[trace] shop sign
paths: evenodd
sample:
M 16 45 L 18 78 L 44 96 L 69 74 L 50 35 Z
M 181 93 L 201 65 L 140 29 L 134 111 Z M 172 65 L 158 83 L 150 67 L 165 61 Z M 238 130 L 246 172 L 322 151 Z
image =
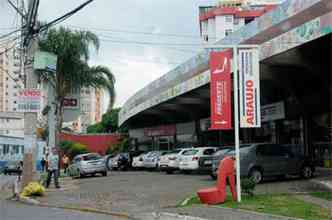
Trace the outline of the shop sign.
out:
M 240 102 L 239 101 L 240 109 L 240 126 L 244 128 L 252 128 L 261 126 L 260 98 L 259 72 L 259 55 L 257 49 L 241 49 L 239 52 L 239 80 Z
M 18 106 L 17 111 L 20 112 L 39 112 L 41 108 L 41 96 L 42 98 L 41 91 L 38 89 L 23 89 L 18 92 Z
M 171 136 L 176 134 L 176 126 L 174 125 L 164 125 L 162 126 L 146 128 L 144 130 L 144 135 L 148 137 L 161 136 Z
M 37 70 L 42 70 L 52 72 L 56 72 L 57 62 L 57 57 L 55 54 L 43 51 L 38 51 L 35 53 L 33 67 Z
M 65 99 L 64 97 L 63 104 L 64 108 L 69 109 L 77 109 L 79 106 L 79 102 L 78 98 L 70 97 L 66 97 Z
M 285 111 L 284 102 L 276 102 L 278 103 L 274 103 L 267 105 L 265 105 L 261 107 L 261 122 L 265 122 L 272 121 L 276 120 L 285 119 Z
M 231 61 L 232 53 L 233 52 L 230 50 L 219 52 L 210 52 L 210 74 L 211 78 L 210 83 L 211 123 L 210 130 L 227 130 L 232 129 L 232 124 L 231 89 Z

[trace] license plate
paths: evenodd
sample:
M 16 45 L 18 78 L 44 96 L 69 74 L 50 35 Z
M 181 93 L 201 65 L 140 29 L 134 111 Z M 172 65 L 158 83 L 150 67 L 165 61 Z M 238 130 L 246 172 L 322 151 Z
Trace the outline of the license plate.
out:
M 206 165 L 211 165 L 212 163 L 213 162 L 208 160 L 203 163 Z

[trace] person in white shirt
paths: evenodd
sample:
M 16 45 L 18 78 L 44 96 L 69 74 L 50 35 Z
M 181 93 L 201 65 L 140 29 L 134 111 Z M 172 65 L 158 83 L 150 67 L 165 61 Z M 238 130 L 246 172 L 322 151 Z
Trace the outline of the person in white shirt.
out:
M 52 152 L 48 157 L 48 175 L 46 184 L 46 188 L 48 188 L 51 182 L 52 174 L 54 177 L 54 183 L 56 188 L 60 188 L 58 180 L 59 172 L 59 156 L 56 148 L 54 148 L 53 147 Z

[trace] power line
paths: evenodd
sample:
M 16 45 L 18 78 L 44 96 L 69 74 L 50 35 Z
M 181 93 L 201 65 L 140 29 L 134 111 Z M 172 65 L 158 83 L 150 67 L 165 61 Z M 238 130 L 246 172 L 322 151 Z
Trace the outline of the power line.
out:
M 164 46 L 168 46 L 189 47 L 202 47 L 205 45 L 201 44 L 197 44 L 181 43 L 176 43 L 158 42 L 150 42 L 140 41 L 122 40 L 123 41 L 118 40 L 114 40 L 105 38 L 106 39 L 101 39 L 101 41 L 113 43 L 124 44 L 132 44 L 147 45 Z
M 43 26 L 39 29 L 39 33 L 40 32 L 47 30 L 50 27 L 60 23 L 67 19 L 76 13 L 81 10 L 86 6 L 95 0 L 89 0 L 87 1 L 71 11 L 56 19 Z
M 160 36 L 171 37 L 190 38 L 197 39 L 201 39 L 201 37 L 200 36 L 190 35 L 181 34 L 165 33 L 157 33 L 138 31 L 133 31 L 117 29 L 98 28 L 89 27 L 89 28 L 82 27 L 78 26 L 70 25 L 68 26 L 71 27 L 84 30 L 89 30 L 89 29 L 98 31 L 111 32 L 120 33 L 135 34 Z

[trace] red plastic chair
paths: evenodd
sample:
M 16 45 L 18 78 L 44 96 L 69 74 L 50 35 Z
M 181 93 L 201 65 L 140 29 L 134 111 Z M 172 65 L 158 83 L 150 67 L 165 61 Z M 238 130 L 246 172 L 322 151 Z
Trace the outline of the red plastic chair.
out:
M 234 160 L 230 156 L 226 157 L 220 162 L 218 170 L 218 174 L 217 185 L 214 187 L 202 189 L 197 192 L 199 198 L 202 203 L 207 204 L 213 205 L 216 204 L 224 203 L 226 198 L 226 181 L 228 177 L 229 182 L 233 200 L 236 201 L 237 199 L 235 185 L 234 164 Z

